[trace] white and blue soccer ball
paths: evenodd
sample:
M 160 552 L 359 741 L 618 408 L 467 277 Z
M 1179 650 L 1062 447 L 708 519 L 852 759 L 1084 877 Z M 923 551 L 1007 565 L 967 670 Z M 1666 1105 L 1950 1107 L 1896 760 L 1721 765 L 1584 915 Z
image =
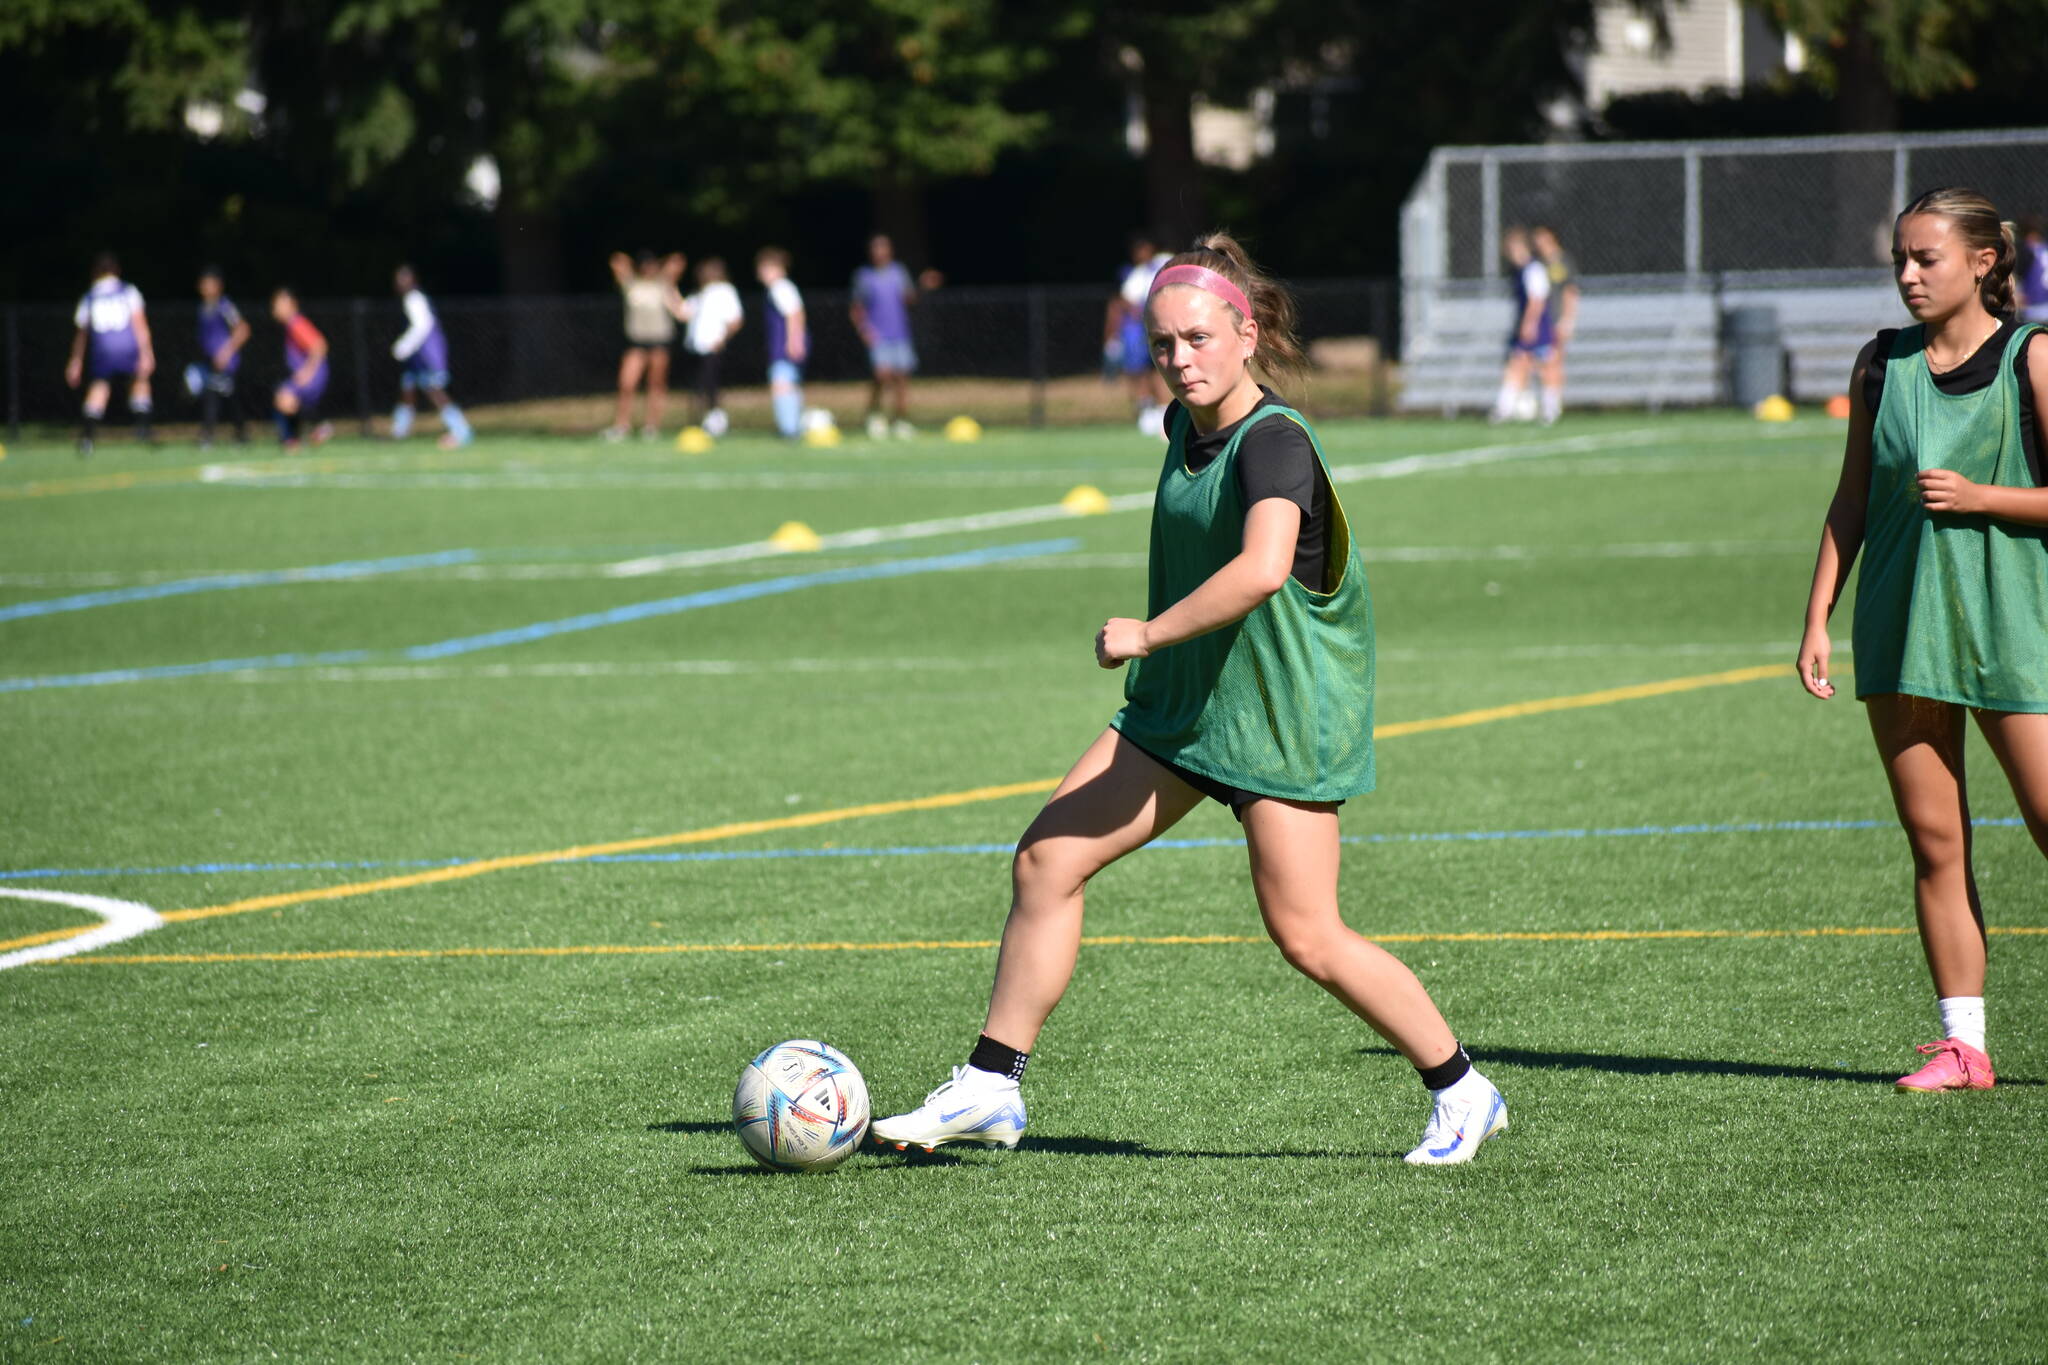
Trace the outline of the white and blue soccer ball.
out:
M 743 1069 L 733 1098 L 734 1124 L 747 1151 L 764 1166 L 783 1171 L 824 1171 L 839 1165 L 859 1147 L 869 1123 L 870 1105 L 865 1080 L 848 1056 L 817 1040 L 789 1040 L 766 1049 Z

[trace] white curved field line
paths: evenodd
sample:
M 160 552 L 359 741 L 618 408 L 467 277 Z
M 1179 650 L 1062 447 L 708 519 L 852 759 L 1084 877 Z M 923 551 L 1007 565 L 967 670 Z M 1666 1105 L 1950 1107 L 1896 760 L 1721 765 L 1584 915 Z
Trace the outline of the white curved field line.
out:
M 79 893 L 0 886 L 0 897 L 56 903 L 88 911 L 104 919 L 103 926 L 54 941 L 0 954 L 0 970 L 75 955 L 132 938 L 162 926 L 165 922 L 155 910 L 140 903 Z

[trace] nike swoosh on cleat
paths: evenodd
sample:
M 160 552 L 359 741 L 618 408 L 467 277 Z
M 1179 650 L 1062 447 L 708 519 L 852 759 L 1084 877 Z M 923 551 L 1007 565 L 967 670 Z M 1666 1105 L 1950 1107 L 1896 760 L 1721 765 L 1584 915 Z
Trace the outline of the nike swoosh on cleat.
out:
M 1429 1149 L 1429 1155 L 1436 1157 L 1443 1157 L 1455 1152 L 1463 1140 L 1465 1131 L 1461 1128 L 1449 1144 L 1441 1148 Z
M 950 1123 L 971 1112 L 975 1106 L 971 1105 L 949 1113 L 941 1114 L 939 1119 L 940 1123 Z

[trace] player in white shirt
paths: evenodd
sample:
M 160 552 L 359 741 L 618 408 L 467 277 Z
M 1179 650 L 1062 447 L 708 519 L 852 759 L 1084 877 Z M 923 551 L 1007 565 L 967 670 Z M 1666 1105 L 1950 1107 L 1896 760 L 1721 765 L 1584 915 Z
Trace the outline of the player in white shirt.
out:
M 1508 341 L 1508 357 L 1503 370 L 1501 386 L 1489 420 L 1496 423 L 1533 418 L 1537 413 L 1524 402 L 1531 371 L 1549 363 L 1555 344 L 1552 278 L 1546 265 L 1534 253 L 1528 232 L 1513 226 L 1502 237 L 1502 252 L 1512 269 L 1517 321 Z M 1555 421 L 1555 410 L 1546 409 L 1545 421 Z
M 713 255 L 700 262 L 696 271 L 697 290 L 685 300 L 685 346 L 696 358 L 696 398 L 699 424 L 713 437 L 722 436 L 729 428 L 729 419 L 719 403 L 720 377 L 726 346 L 744 323 L 744 308 L 737 290 L 729 280 L 724 260 Z
M 1154 277 L 1170 260 L 1172 254 L 1160 251 L 1150 234 L 1137 233 L 1130 240 L 1130 262 L 1120 273 L 1119 292 L 1111 298 L 1105 317 L 1105 353 L 1113 350 L 1130 398 L 1139 430 L 1164 437 L 1163 420 L 1167 403 L 1166 386 L 1153 363 L 1143 319 L 1144 308 Z
M 424 389 L 441 416 L 446 430 L 438 443 L 443 450 L 469 445 L 474 435 L 459 407 L 448 396 L 449 368 L 446 336 L 430 303 L 419 288 L 412 268 L 402 264 L 394 274 L 394 289 L 402 301 L 409 327 L 392 346 L 392 356 L 403 363 L 400 398 L 392 417 L 392 439 L 403 440 L 410 434 L 414 418 L 416 390 Z
M 115 379 L 127 379 L 128 402 L 140 440 L 152 444 L 150 378 L 155 366 L 153 340 L 140 291 L 120 278 L 118 261 L 111 253 L 102 252 L 94 259 L 92 284 L 77 306 L 74 317 L 76 331 L 65 370 L 67 387 L 85 386 L 78 450 L 80 457 L 91 455 Z

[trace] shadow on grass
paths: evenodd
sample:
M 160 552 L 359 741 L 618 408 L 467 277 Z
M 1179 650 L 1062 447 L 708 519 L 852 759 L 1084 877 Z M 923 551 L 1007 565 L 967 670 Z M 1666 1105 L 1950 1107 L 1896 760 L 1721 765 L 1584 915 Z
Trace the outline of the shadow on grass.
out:
M 1212 1160 L 1399 1159 L 1403 1153 L 1321 1149 L 1266 1151 L 1225 1151 L 1158 1148 L 1134 1141 L 1077 1136 L 1057 1137 L 1024 1137 L 1019 1151 L 1074 1157 L 1118 1157 L 1154 1160 Z M 941 1150 L 929 1153 L 916 1149 L 899 1152 L 864 1143 L 862 1154 L 886 1159 L 891 1166 L 959 1166 L 964 1155 L 978 1154 L 982 1149 Z M 699 1135 L 731 1133 L 731 1121 L 679 1120 L 646 1124 L 647 1132 Z M 777 1173 L 757 1164 L 736 1164 L 692 1166 L 691 1174 L 713 1176 L 763 1176 Z
M 734 1126 L 730 1119 L 711 1121 L 680 1120 L 647 1124 L 647 1131 L 652 1132 L 691 1134 L 705 1134 L 731 1132 Z
M 1828 1067 L 1788 1065 L 1713 1058 L 1682 1058 L 1510 1048 L 1484 1047 L 1477 1058 L 1482 1065 L 1496 1064 L 1551 1070 L 1593 1070 L 1622 1075 L 1706 1075 L 1838 1082 L 1890 1086 L 1909 1068 L 1887 1072 L 1862 1071 Z M 1999 1078 L 1998 1086 L 2042 1086 L 2041 1080 Z M 1369 1047 L 1359 1050 L 1368 1056 L 1399 1056 L 1392 1048 Z

